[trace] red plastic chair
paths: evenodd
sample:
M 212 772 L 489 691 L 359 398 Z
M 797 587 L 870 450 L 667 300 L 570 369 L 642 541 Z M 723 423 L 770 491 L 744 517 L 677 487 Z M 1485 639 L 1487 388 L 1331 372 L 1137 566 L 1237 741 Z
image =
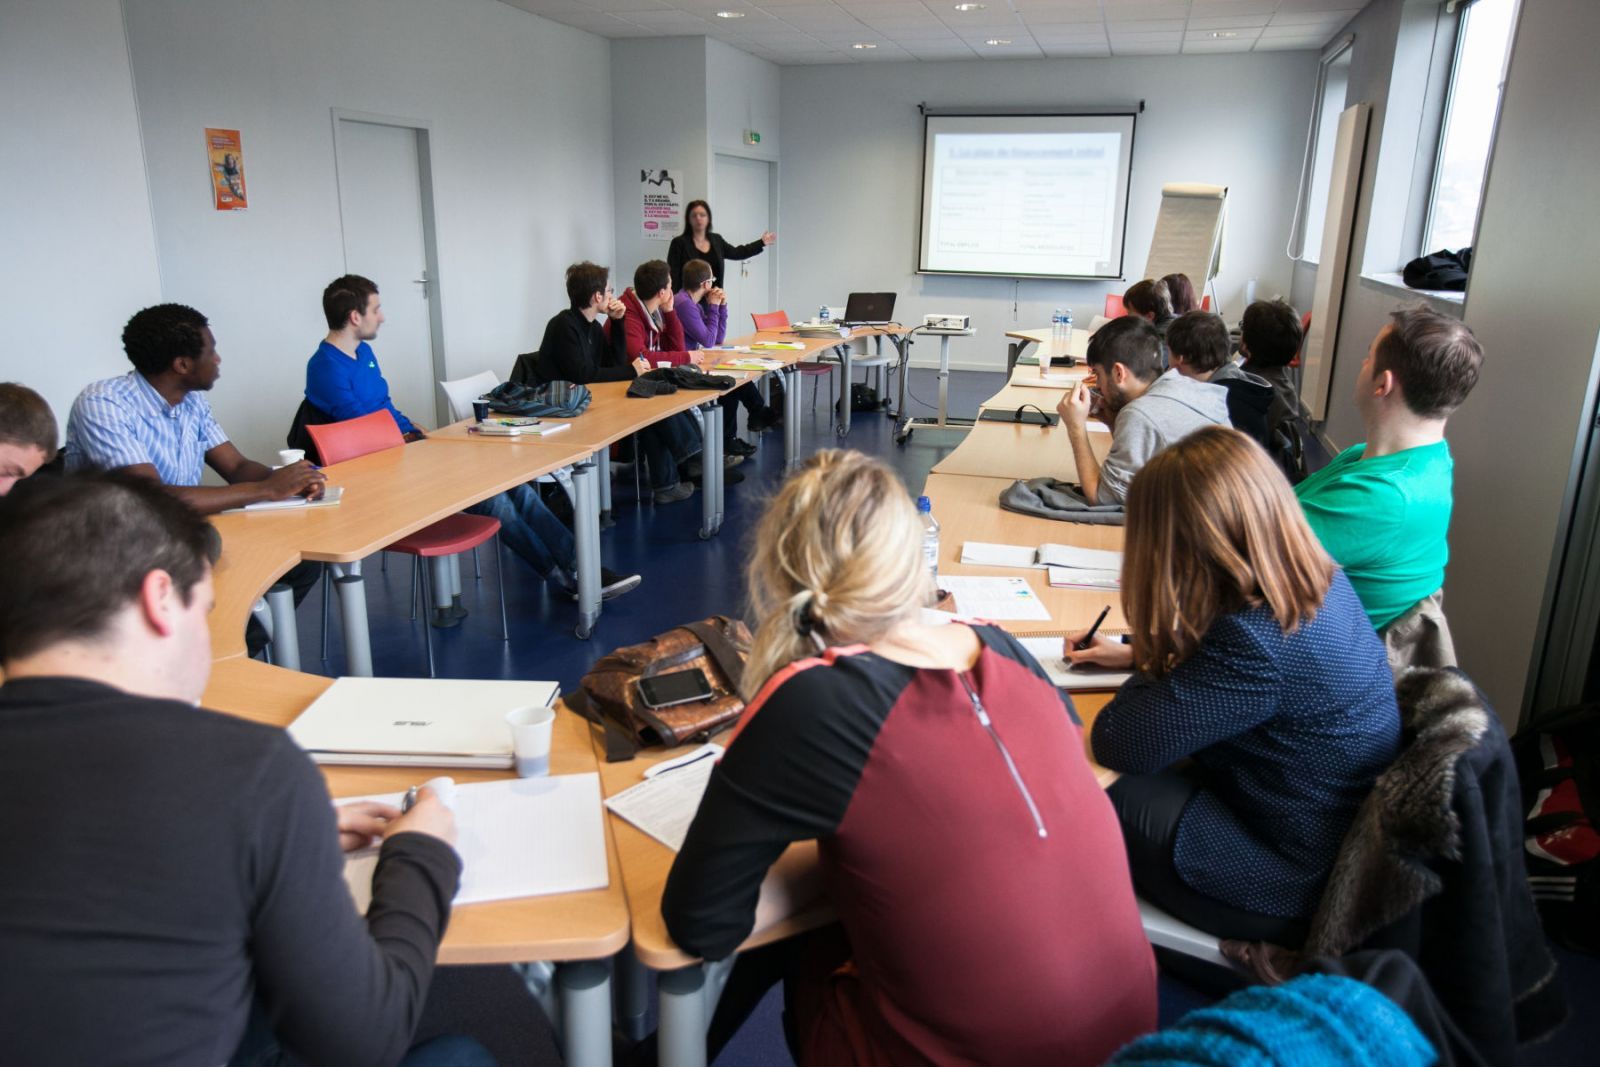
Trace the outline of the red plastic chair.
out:
M 1303 337 L 1300 351 L 1288 365 L 1293 368 L 1299 368 L 1301 365 L 1301 357 L 1304 352 L 1305 338 L 1309 335 L 1309 330 L 1312 320 L 1312 312 L 1309 311 L 1303 314 L 1301 321 Z
M 811 411 L 815 412 L 819 384 L 815 379 L 825 374 L 830 380 L 830 395 L 832 395 L 832 380 L 834 364 L 827 362 L 803 362 L 796 365 L 796 369 L 801 375 L 813 378 L 813 396 Z M 756 332 L 782 330 L 790 325 L 790 320 L 785 310 L 779 310 L 766 313 L 752 313 L 752 318 Z M 833 421 L 833 409 L 830 404 L 830 427 Z
M 470 551 L 493 538 L 495 545 L 503 640 L 509 640 L 503 584 L 503 568 L 499 541 L 500 521 L 491 517 L 458 513 L 413 533 L 387 546 L 385 550 L 413 556 L 413 620 L 418 591 L 423 605 L 430 603 L 430 592 L 421 559 L 451 556 Z M 330 465 L 406 444 L 397 424 L 388 411 L 382 410 L 355 419 L 307 427 L 324 464 Z M 430 625 L 423 620 L 430 678 L 436 675 Z
M 1103 316 L 1108 319 L 1120 318 L 1127 314 L 1122 296 L 1118 294 L 1108 293 L 1105 298 Z
M 1200 309 L 1206 312 L 1210 312 L 1212 304 L 1210 295 L 1207 294 L 1202 296 L 1200 304 Z

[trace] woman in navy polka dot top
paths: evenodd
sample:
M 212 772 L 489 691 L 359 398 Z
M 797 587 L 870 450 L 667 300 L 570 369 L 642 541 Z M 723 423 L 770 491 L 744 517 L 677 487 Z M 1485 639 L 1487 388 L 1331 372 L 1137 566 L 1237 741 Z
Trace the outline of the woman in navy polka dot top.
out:
M 1124 774 L 1109 792 L 1122 822 L 1136 888 L 1151 903 L 1212 934 L 1298 946 L 1355 810 L 1399 749 L 1399 717 L 1386 655 L 1349 583 L 1317 543 L 1284 478 L 1260 447 L 1236 430 L 1204 428 L 1156 456 L 1134 480 L 1127 501 L 1123 602 L 1132 630 L 1131 646 L 1101 638 L 1088 650 L 1067 654 L 1076 661 L 1140 669 L 1094 721 L 1091 744 L 1098 762 Z

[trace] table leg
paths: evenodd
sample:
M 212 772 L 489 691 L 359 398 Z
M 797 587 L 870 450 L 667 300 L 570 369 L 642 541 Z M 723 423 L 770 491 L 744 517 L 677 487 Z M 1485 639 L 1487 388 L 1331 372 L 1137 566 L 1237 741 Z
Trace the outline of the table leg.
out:
M 593 455 L 575 464 L 572 469 L 576 500 L 574 520 L 577 579 L 579 594 L 579 620 L 575 633 L 579 639 L 589 639 L 601 612 L 600 584 L 599 495 L 596 484 L 598 463 Z
M 801 461 L 801 393 L 803 378 L 796 367 L 792 365 L 784 371 L 785 425 L 785 460 L 784 469 L 786 473 L 797 468 Z
M 426 561 L 429 568 L 429 578 L 433 599 L 433 607 L 440 612 L 448 613 L 451 606 L 454 584 L 452 563 L 454 556 L 429 557 Z
M 840 354 L 841 368 L 841 375 L 838 402 L 838 421 L 836 427 L 836 436 L 846 438 L 850 429 L 851 414 L 850 397 L 852 368 L 851 367 L 851 344 L 847 341 L 835 349 Z
M 713 401 L 703 406 L 701 426 L 703 442 L 702 453 L 702 526 L 698 534 L 703 541 L 717 534 L 723 511 L 723 470 L 721 406 Z
M 614 526 L 615 522 L 612 516 L 612 487 L 609 457 L 610 451 L 609 446 L 598 450 L 595 454 L 597 461 L 597 472 L 599 499 L 599 524 L 602 529 Z
M 661 972 L 658 976 L 659 1010 L 658 1041 L 658 1062 L 665 1067 L 706 1067 L 706 1035 L 708 1023 L 703 966 L 697 964 L 680 970 Z
M 646 1035 L 648 1004 L 648 972 L 640 963 L 630 941 L 613 959 L 615 1015 L 619 1029 L 632 1041 L 642 1040 Z
M 269 588 L 266 599 L 272 620 L 272 652 L 275 665 L 294 671 L 301 671 L 301 664 L 297 623 L 293 602 L 293 591 L 289 585 L 280 583 Z
M 364 583 L 360 571 L 361 563 L 357 562 L 345 564 L 333 564 L 335 586 L 339 597 L 347 661 L 345 675 L 371 677 L 373 673 Z
M 555 968 L 559 1001 L 564 1062 L 575 1067 L 609 1067 L 612 1061 L 611 1032 L 611 997 L 609 969 L 604 962 L 591 960 L 561 963 Z
M 943 429 L 947 424 L 947 415 L 949 380 L 949 367 L 950 335 L 946 334 L 940 337 L 940 360 L 938 376 L 938 417 L 937 426 Z

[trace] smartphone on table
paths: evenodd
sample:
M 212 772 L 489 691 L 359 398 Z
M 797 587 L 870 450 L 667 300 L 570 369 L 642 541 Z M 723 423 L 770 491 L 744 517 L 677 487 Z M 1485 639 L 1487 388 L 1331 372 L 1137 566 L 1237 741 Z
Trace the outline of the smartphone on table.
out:
M 701 668 L 690 669 L 641 678 L 637 682 L 638 692 L 646 706 L 656 709 L 710 699 L 714 694 L 707 678 Z

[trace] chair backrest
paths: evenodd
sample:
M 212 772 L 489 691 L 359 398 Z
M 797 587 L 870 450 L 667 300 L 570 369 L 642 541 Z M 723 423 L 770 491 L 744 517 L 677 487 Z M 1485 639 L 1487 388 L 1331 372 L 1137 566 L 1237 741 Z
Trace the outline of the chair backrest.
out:
M 446 395 L 453 421 L 468 418 L 472 413 L 472 402 L 499 383 L 499 378 L 493 370 L 487 370 L 478 374 L 459 379 L 439 381 L 439 385 Z
M 386 410 L 382 409 L 358 418 L 320 425 L 309 425 L 305 428 L 315 442 L 317 450 L 324 464 L 334 464 L 404 444 L 404 439 L 392 415 Z
M 1200 306 L 1200 310 L 1207 312 L 1210 312 L 1212 304 L 1210 294 L 1202 295 Z
M 1108 319 L 1120 318 L 1126 314 L 1122 296 L 1118 294 L 1108 293 L 1105 298 L 1103 315 Z
M 1300 350 L 1288 365 L 1297 368 L 1301 366 L 1302 358 L 1304 354 L 1306 339 L 1309 335 L 1309 331 L 1312 320 L 1312 311 L 1307 311 L 1302 316 L 1301 322 L 1303 338 Z
M 752 313 L 753 324 L 756 331 L 773 330 L 781 329 L 790 325 L 790 320 L 785 310 L 779 310 L 766 313 Z

